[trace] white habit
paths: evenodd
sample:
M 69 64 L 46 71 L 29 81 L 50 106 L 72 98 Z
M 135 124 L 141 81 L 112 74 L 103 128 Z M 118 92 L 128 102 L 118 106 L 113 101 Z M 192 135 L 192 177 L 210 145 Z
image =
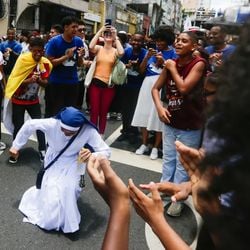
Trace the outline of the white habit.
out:
M 81 130 L 73 142 L 59 158 L 45 173 L 42 183 L 41 189 L 36 189 L 35 185 L 25 192 L 19 206 L 19 210 L 26 216 L 23 221 L 28 222 L 47 230 L 61 230 L 65 233 L 71 233 L 79 230 L 79 226 L 81 217 L 77 205 L 77 200 L 79 197 L 81 190 L 79 186 L 80 175 L 79 166 L 77 160 L 80 149 L 87 143 L 93 148 L 96 154 L 101 154 L 107 157 L 110 157 L 110 150 L 107 144 L 101 138 L 97 131 L 90 125 L 86 123 Z M 47 166 L 56 156 L 67 143 L 70 137 L 66 137 L 61 130 L 60 121 L 54 118 L 38 119 L 28 120 L 19 131 L 12 145 L 17 150 L 24 146 L 28 139 L 36 130 L 40 130 L 44 132 L 49 146 L 45 155 L 44 166 Z

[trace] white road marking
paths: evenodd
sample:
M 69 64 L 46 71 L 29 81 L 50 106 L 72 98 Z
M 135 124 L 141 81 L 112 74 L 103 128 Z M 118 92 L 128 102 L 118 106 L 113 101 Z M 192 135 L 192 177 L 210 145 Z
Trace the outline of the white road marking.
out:
M 137 155 L 133 152 L 128 151 L 115 148 L 111 147 L 112 153 L 111 151 L 111 156 L 110 160 L 113 161 L 131 166 L 156 172 L 161 173 L 162 169 L 162 159 L 152 160 L 148 156 L 144 155 Z M 120 136 L 120 132 L 122 125 L 116 129 L 105 141 L 109 146 Z

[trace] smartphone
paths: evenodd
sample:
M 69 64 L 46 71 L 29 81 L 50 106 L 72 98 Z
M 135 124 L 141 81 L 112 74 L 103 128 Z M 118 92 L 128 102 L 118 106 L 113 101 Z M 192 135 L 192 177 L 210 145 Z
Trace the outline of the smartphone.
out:
M 106 19 L 105 22 L 105 26 L 111 26 L 112 24 L 112 20 L 110 19 Z
M 148 43 L 147 46 L 148 50 L 149 48 L 156 49 L 156 44 L 154 43 Z

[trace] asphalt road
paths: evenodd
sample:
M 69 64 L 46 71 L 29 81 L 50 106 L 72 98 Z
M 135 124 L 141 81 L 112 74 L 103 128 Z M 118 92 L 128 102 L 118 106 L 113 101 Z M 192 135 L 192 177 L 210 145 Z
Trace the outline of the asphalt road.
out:
M 19 202 L 25 190 L 34 185 L 36 176 L 40 166 L 36 142 L 30 140 L 21 152 L 19 161 L 15 165 L 8 163 L 8 148 L 0 156 L 0 220 L 0 249 L 81 249 L 96 250 L 101 249 L 101 245 L 107 223 L 109 212 L 107 205 L 105 203 L 94 189 L 88 176 L 86 176 L 86 185 L 85 189 L 82 193 L 78 203 L 80 211 L 82 217 L 79 231 L 73 234 L 63 234 L 62 232 L 48 231 L 43 230 L 31 224 L 22 222 L 23 216 L 18 209 Z M 130 229 L 130 236 L 129 249 L 140 250 L 148 249 L 157 250 L 163 249 L 159 241 L 152 236 L 152 233 L 142 220 L 132 209 L 132 215 Z M 147 183 L 151 181 L 159 181 L 160 177 L 159 171 L 150 170 L 126 164 L 126 159 L 121 161 L 117 160 L 112 160 L 112 167 L 126 184 L 129 178 L 133 178 L 135 183 Z M 194 214 L 190 208 L 186 206 L 183 214 L 179 219 L 171 218 L 166 216 L 170 224 L 181 234 L 185 241 L 191 244 L 193 241 L 197 231 L 197 226 Z M 132 157 L 134 149 L 137 145 L 130 145 L 125 142 L 120 143 L 113 139 L 111 146 L 119 151 L 122 157 L 126 150 Z M 119 127 L 120 123 L 115 121 L 109 121 L 106 136 L 109 137 Z M 11 136 L 7 134 L 2 134 L 2 140 L 6 142 L 8 147 L 11 145 Z M 148 158 L 143 160 L 151 166 L 153 161 Z

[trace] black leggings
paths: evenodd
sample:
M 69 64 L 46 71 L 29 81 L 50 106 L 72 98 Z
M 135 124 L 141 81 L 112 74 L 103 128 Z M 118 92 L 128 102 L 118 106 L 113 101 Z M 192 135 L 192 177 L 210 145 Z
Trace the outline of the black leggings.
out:
M 24 117 L 25 111 L 27 111 L 31 118 L 34 119 L 40 119 L 41 117 L 41 110 L 40 105 L 39 103 L 30 105 L 21 105 L 12 103 L 12 120 L 14 127 L 13 139 L 15 139 L 16 136 L 18 132 L 24 123 Z M 43 132 L 39 130 L 36 131 L 38 143 L 38 149 L 39 151 L 44 150 L 46 149 L 45 136 Z
M 77 105 L 77 99 L 79 91 L 79 88 L 78 83 L 74 84 L 51 84 L 50 82 L 49 89 L 49 101 L 48 105 L 49 105 L 48 109 L 50 110 L 50 116 L 53 116 L 57 114 L 61 109 L 65 107 L 70 106 L 76 107 Z

